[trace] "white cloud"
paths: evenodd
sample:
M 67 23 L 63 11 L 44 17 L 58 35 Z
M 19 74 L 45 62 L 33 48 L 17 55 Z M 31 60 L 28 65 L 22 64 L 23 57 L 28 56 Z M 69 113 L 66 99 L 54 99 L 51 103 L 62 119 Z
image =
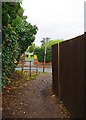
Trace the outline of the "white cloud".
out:
M 78 35 L 83 34 L 84 30 L 84 1 L 86 0 L 23 0 L 23 4 L 22 5 L 25 10 L 24 15 L 27 15 L 28 17 L 27 21 L 31 23 L 32 25 L 36 24 L 39 29 L 39 30 L 36 36 L 36 40 L 35 41 L 36 45 L 39 45 L 42 38 L 46 37 L 50 37 L 51 39 L 55 39 L 59 38 L 68 39 L 74 37 Z

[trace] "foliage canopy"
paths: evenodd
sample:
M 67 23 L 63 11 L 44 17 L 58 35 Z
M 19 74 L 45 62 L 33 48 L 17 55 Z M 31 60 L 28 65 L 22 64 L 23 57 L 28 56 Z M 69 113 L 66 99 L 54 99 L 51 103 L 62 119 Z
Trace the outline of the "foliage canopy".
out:
M 51 62 L 52 60 L 52 45 L 57 44 L 63 41 L 61 40 L 50 40 L 49 43 L 46 44 L 46 60 L 44 61 L 48 62 Z M 35 47 L 34 52 L 34 54 L 36 54 L 38 58 L 38 59 L 39 62 L 43 62 L 44 60 L 44 57 L 45 45 L 43 40 L 42 43 L 41 47 Z
M 3 84 L 4 86 L 10 82 L 9 79 L 10 76 L 13 72 L 14 71 L 17 64 L 21 55 L 25 52 L 29 45 L 31 45 L 31 43 L 35 40 L 35 36 L 37 32 L 38 28 L 35 25 L 33 26 L 29 23 L 26 22 L 26 18 L 28 17 L 24 16 L 23 17 L 23 13 L 24 11 L 19 2 L 15 3 L 17 2 L 2 2 L 2 67 L 3 65 L 2 70 L 2 76 Z

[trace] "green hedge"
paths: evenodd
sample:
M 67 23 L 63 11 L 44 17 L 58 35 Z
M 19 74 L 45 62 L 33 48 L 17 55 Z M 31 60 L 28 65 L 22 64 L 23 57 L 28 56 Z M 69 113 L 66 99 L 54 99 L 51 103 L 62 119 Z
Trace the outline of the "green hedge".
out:
M 43 62 L 44 60 L 44 50 L 45 52 L 44 48 L 45 50 L 44 46 L 40 47 L 36 47 L 34 50 L 34 54 L 36 54 L 38 58 L 39 63 L 40 62 Z M 52 56 L 51 52 L 52 54 L 51 49 L 51 47 L 47 47 L 46 52 L 46 57 L 45 62 L 51 62 Z
M 32 26 L 31 24 L 26 22 L 26 18 L 28 17 L 24 16 L 23 17 L 23 13 L 24 11 L 22 7 L 21 9 L 20 3 L 8 2 L 2 2 L 2 78 L 3 86 L 6 86 L 4 85 L 9 84 L 9 78 L 10 76 L 13 72 L 14 71 L 17 64 L 21 55 L 25 52 L 29 45 L 34 41 L 35 37 L 36 34 L 38 29 L 37 28 L 36 26 Z

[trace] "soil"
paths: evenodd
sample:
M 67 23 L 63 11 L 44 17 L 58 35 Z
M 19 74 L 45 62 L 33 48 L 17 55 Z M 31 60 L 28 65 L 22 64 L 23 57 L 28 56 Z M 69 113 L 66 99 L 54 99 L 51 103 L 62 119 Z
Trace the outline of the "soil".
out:
M 2 107 L 3 105 L 2 115 L 3 119 L 6 118 L 8 118 L 10 120 L 10 118 L 68 118 L 67 114 L 63 111 L 65 111 L 64 108 L 62 108 L 61 104 L 56 99 L 54 94 L 53 96 L 52 87 L 52 75 L 49 73 L 41 73 L 43 74 L 39 74 L 34 80 L 31 80 L 27 82 L 22 84 L 22 86 L 18 87 L 15 89 L 13 89 L 8 92 L 3 92 L 2 98 L 3 102 Z

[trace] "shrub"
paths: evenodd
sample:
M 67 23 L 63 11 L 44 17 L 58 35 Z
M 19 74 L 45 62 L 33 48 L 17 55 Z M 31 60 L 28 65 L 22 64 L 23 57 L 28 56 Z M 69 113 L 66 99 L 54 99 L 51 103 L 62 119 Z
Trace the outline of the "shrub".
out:
M 19 59 L 23 52 L 24 53 L 30 44 L 31 45 L 32 41 L 33 42 L 35 38 L 35 34 L 37 33 L 37 27 L 34 25 L 33 27 L 29 22 L 29 25 L 26 21 L 26 18 L 28 17 L 23 16 L 23 12 L 24 12 L 23 8 L 21 8 L 20 3 L 8 2 L 2 2 L 2 76 L 3 86 L 4 86 L 9 83 L 9 78 L 11 74 L 12 74 L 15 69 L 15 68 L 18 63 Z

